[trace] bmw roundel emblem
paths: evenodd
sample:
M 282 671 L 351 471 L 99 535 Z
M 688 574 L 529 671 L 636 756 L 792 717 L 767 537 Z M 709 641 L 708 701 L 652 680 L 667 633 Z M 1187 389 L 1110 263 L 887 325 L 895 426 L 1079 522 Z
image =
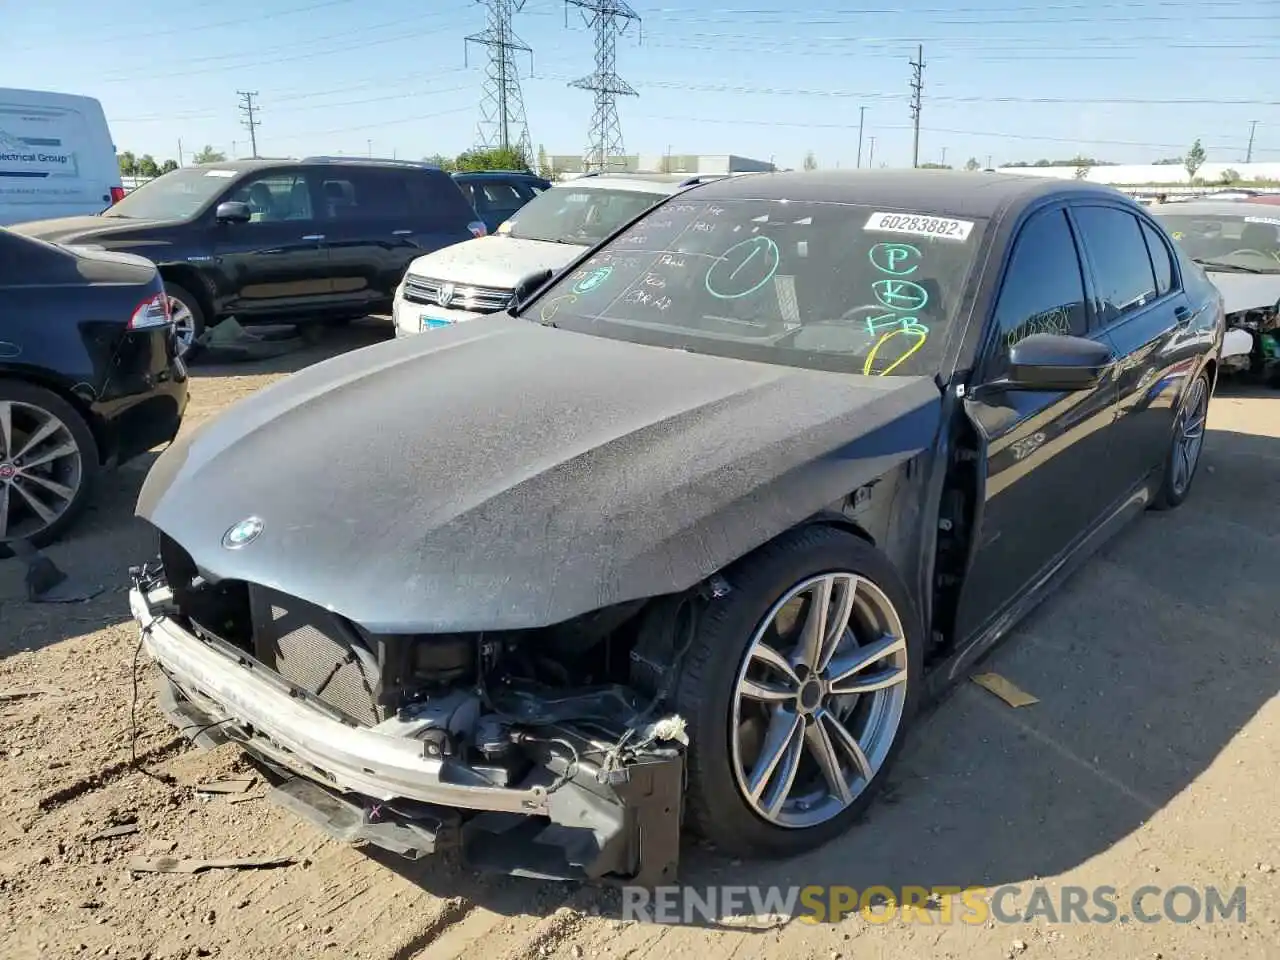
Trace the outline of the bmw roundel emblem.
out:
M 256 517 L 249 517 L 235 524 L 226 531 L 222 539 L 223 547 L 230 549 L 237 549 L 247 545 L 257 539 L 263 529 L 263 521 Z

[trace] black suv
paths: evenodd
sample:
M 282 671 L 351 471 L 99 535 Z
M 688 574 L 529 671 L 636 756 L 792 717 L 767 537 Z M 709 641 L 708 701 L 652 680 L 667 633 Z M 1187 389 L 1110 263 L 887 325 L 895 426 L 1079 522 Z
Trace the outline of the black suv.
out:
M 11 227 L 14 232 L 63 244 L 89 245 L 143 255 L 158 265 L 169 295 L 180 351 L 185 352 L 206 327 L 234 314 L 238 322 L 336 320 L 387 310 L 409 262 L 425 253 L 485 234 L 484 226 L 451 175 L 435 167 L 415 162 L 315 157 L 302 160 L 243 160 L 180 168 L 146 183 L 99 215 L 32 222 Z

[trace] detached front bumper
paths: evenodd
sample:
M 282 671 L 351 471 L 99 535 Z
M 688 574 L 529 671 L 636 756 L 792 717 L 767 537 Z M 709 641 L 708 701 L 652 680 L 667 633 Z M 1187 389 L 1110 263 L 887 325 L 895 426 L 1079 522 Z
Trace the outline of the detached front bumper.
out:
M 136 585 L 130 592 L 130 608 L 142 631 L 145 650 L 165 676 L 160 702 L 169 720 L 204 746 L 233 740 L 282 776 L 273 798 L 341 839 L 368 842 L 412 858 L 446 847 L 458 847 L 473 865 L 515 875 L 652 884 L 673 879 L 678 861 L 683 759 L 679 752 L 635 757 L 620 769 L 605 770 L 592 761 L 610 747 L 569 725 L 558 725 L 547 734 L 573 746 L 574 757 L 550 748 L 540 753 L 533 771 L 520 782 L 502 787 L 459 760 L 440 756 L 418 721 L 395 716 L 372 727 L 356 726 L 239 649 L 195 635 L 163 610 L 172 599 L 169 587 Z

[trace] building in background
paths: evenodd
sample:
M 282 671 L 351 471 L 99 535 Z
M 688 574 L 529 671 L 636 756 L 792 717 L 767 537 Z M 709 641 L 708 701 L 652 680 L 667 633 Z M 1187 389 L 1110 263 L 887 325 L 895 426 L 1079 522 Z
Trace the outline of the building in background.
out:
M 753 172 L 770 172 L 777 169 L 771 162 L 752 159 L 735 155 L 650 154 L 646 155 L 630 155 L 611 158 L 607 169 L 611 172 L 646 173 L 681 173 L 710 175 Z M 571 176 L 580 174 L 584 171 L 583 157 L 576 155 L 555 155 L 548 158 L 555 176 Z

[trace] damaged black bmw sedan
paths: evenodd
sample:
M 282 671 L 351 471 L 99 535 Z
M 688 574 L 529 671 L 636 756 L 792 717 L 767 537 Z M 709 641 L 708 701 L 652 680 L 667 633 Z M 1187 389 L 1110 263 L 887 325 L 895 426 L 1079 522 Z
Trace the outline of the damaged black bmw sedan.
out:
M 1105 186 L 983 173 L 859 171 L 753 175 L 701 184 L 654 207 L 582 257 L 511 312 L 354 352 L 306 369 L 244 401 L 165 452 L 148 476 L 137 511 L 160 532 L 159 560 L 135 570 L 130 605 L 162 675 L 162 705 L 175 723 L 207 740 L 235 740 L 278 775 L 277 798 L 336 835 L 417 856 L 453 846 L 477 866 L 532 876 L 659 882 L 674 877 L 682 827 L 739 856 L 784 856 L 837 838 L 874 798 L 920 702 L 957 677 L 1118 526 L 1147 507 L 1172 508 L 1187 498 L 1200 454 L 1225 323 L 1221 296 L 1140 206 Z

